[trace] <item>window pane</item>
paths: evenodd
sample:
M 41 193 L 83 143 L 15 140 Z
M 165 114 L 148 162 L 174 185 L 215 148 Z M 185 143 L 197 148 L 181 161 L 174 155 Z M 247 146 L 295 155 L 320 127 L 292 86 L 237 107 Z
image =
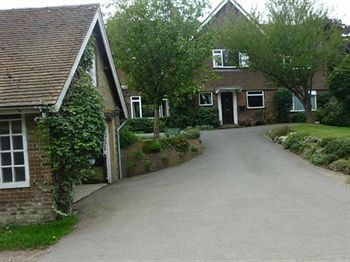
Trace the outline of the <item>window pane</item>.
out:
M 200 95 L 199 93 L 200 101 L 200 105 L 211 105 L 212 103 L 212 98 L 211 93 L 201 93 Z
M 248 96 L 248 107 L 263 107 L 263 98 L 260 94 L 259 96 Z
M 11 153 L 2 153 L 1 156 L 1 165 L 4 166 L 10 166 L 12 164 L 11 157 Z
M 2 168 L 2 179 L 3 183 L 13 182 L 12 172 L 12 168 Z
M 20 133 L 22 132 L 22 128 L 21 121 L 12 121 L 12 133 Z
M 22 136 L 14 136 L 12 137 L 13 145 L 13 149 L 23 149 L 23 145 Z
M 239 63 L 240 67 L 249 67 L 249 56 L 245 53 L 239 53 Z
M 0 140 L 0 149 L 3 150 L 10 150 L 10 137 L 1 137 Z
M 22 152 L 15 152 L 14 155 L 14 164 L 17 165 L 23 165 L 24 163 L 24 153 Z
M 316 107 L 317 103 L 316 100 L 317 102 L 317 96 L 316 95 L 312 95 L 311 98 L 312 111 L 313 110 L 317 110 L 317 105 Z
M 140 112 L 140 103 L 138 102 L 133 102 L 133 114 L 134 118 L 139 118 L 141 117 Z
M 222 58 L 221 54 L 216 54 L 213 56 L 214 62 L 214 66 L 217 67 L 222 67 L 223 65 Z
M 7 121 L 0 121 L 0 134 L 9 134 L 9 122 Z
M 15 167 L 15 182 L 21 182 L 25 181 L 25 168 L 23 167 Z
M 232 65 L 236 64 L 234 60 L 236 60 L 237 63 L 237 59 L 235 59 L 235 56 L 231 54 L 228 50 L 224 50 L 223 53 L 224 66 L 234 66 Z
M 303 105 L 298 98 L 294 95 L 293 96 L 293 110 L 298 111 L 304 111 L 304 107 Z

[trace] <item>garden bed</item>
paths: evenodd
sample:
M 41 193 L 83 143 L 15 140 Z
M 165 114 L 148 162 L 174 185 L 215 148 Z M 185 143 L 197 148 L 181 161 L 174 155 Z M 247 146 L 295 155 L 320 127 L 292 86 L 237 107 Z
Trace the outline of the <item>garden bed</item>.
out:
M 333 127 L 321 125 L 311 125 L 301 124 L 303 125 L 288 126 L 273 129 L 267 135 L 275 142 L 282 145 L 286 149 L 298 155 L 316 165 L 324 167 L 328 169 L 350 175 L 350 128 Z

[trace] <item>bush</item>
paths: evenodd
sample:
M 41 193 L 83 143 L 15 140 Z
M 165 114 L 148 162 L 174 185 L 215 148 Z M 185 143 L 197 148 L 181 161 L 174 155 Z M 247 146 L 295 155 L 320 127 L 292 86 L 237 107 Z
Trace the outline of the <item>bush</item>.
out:
M 277 112 L 277 121 L 280 123 L 288 123 L 290 120 L 289 113 L 290 115 L 290 110 L 292 107 L 292 92 L 284 88 L 280 88 L 282 89 L 278 89 L 275 95 L 275 100 Z
M 161 144 L 159 140 L 147 140 L 143 142 L 142 151 L 146 154 L 156 153 L 160 152 L 161 148 Z
M 194 128 L 189 128 L 184 131 L 182 135 L 186 138 L 189 139 L 199 139 L 200 137 L 200 131 L 198 129 Z
M 344 107 L 341 103 L 340 103 L 333 97 L 324 106 L 317 111 L 317 117 L 318 119 L 322 124 L 336 126 L 350 126 L 350 119 L 349 114 L 346 114 Z
M 293 113 L 291 117 L 291 122 L 294 123 L 306 123 L 307 119 L 305 113 L 301 112 L 297 113 Z
M 139 140 L 137 136 L 132 132 L 128 129 L 124 128 L 126 129 L 122 129 L 120 133 L 120 146 L 123 150 L 124 149 L 130 146 L 135 143 Z
M 127 124 L 127 128 L 132 131 L 134 132 L 145 133 L 152 133 L 153 131 L 154 123 L 154 119 L 152 118 L 141 118 L 137 119 L 129 119 Z M 164 131 L 166 119 L 160 119 L 160 130 L 163 131 Z
M 298 154 L 302 153 L 305 147 L 304 140 L 307 136 L 307 134 L 303 133 L 290 133 L 285 141 L 284 146 L 287 150 L 288 149 L 293 152 Z
M 339 159 L 343 158 L 350 157 L 350 138 L 336 138 L 338 139 L 329 140 L 325 147 L 324 146 L 324 151 L 327 156 L 327 163 L 330 163 Z
M 276 128 L 272 129 L 269 133 L 270 138 L 274 140 L 274 139 L 282 136 L 286 136 L 287 135 L 293 131 L 291 127 L 289 126 L 282 126 L 284 127 Z
M 346 160 L 344 159 L 340 159 L 333 162 L 328 166 L 331 170 L 339 172 L 342 172 L 346 174 L 350 175 L 350 159 Z
M 192 116 L 191 123 L 187 126 L 206 125 L 210 125 L 216 128 L 217 127 L 218 127 L 220 123 L 219 122 L 218 112 L 217 108 L 199 108 L 199 109 L 195 111 L 194 115 Z
M 169 148 L 181 153 L 185 153 L 189 152 L 190 147 L 190 143 L 188 141 L 184 136 L 180 135 L 179 136 L 169 137 L 164 138 L 160 139 L 160 141 L 162 148 Z

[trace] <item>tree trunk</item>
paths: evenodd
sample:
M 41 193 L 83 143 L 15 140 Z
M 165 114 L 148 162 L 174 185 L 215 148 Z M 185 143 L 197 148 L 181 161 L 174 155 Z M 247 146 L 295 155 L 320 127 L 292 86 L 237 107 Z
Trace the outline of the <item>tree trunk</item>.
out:
M 310 94 L 309 96 L 308 94 L 305 98 L 304 102 L 304 106 L 307 122 L 307 123 L 312 124 L 310 123 L 314 123 L 314 119 L 312 111 L 311 98 Z
M 159 107 L 156 105 L 154 105 L 154 126 L 153 130 L 154 134 L 154 137 L 157 138 L 160 136 L 160 129 L 159 112 Z

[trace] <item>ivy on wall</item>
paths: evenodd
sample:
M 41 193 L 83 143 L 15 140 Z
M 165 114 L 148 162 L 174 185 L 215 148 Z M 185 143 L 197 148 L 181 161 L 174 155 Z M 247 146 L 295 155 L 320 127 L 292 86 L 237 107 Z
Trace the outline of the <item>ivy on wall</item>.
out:
M 37 121 L 45 143 L 45 147 L 49 154 L 51 162 L 54 177 L 53 190 L 53 194 L 55 209 L 59 216 L 71 213 L 72 209 L 74 186 L 80 183 L 86 177 L 90 175 L 94 172 L 91 166 L 91 159 L 97 158 L 101 153 L 105 130 L 105 124 L 104 107 L 102 99 L 100 95 L 94 86 L 91 78 L 88 72 L 92 65 L 94 50 L 93 42 L 90 41 L 83 55 L 74 78 L 61 107 L 57 113 L 52 107 L 45 107 L 43 114 Z

